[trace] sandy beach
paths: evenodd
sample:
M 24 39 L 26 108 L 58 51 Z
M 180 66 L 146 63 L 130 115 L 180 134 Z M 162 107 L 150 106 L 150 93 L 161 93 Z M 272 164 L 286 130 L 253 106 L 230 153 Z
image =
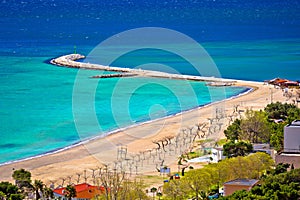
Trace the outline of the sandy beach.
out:
M 87 143 L 79 145 L 73 148 L 49 155 L 20 162 L 0 166 L 0 181 L 6 180 L 11 181 L 11 175 L 13 170 L 22 168 L 31 171 L 33 179 L 40 179 L 47 184 L 53 183 L 57 186 L 65 180 L 65 182 L 84 182 L 84 176 L 87 181 L 90 181 L 94 175 L 105 163 L 112 167 L 116 163 L 118 151 L 122 147 L 127 150 L 128 161 L 137 159 L 137 154 L 143 155 L 147 153 L 148 157 L 142 160 L 145 162 L 136 167 L 132 166 L 134 168 L 131 173 L 145 174 L 153 172 L 159 160 L 152 159 L 150 149 L 154 149 L 158 146 L 152 142 L 165 138 L 168 136 L 173 137 L 183 129 L 195 126 L 195 124 L 205 122 L 209 124 L 208 118 L 215 117 L 216 109 L 223 110 L 226 116 L 230 115 L 238 105 L 241 112 L 250 109 L 256 110 L 264 108 L 269 103 L 278 101 L 285 102 L 288 100 L 283 95 L 281 89 L 275 89 L 274 86 L 265 85 L 259 82 L 237 81 L 234 85 L 250 87 L 254 89 L 252 92 L 238 97 L 199 108 L 170 117 L 158 120 L 129 128 L 102 138 L 96 139 Z M 222 128 L 207 137 L 217 140 L 224 137 L 223 131 L 229 123 L 229 118 L 226 117 L 221 120 Z M 176 162 L 178 152 L 168 153 L 164 157 L 164 165 L 170 166 Z

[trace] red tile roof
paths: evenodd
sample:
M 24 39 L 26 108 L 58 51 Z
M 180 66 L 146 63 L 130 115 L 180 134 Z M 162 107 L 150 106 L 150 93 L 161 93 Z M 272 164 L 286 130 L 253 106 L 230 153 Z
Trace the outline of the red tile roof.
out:
M 93 186 L 86 183 L 81 183 L 83 184 L 74 185 L 76 192 L 76 197 L 79 198 L 90 199 L 104 192 L 104 187 L 100 186 L 101 187 L 95 186 Z M 53 190 L 53 192 L 59 195 L 64 196 L 65 194 L 65 187 L 61 188 L 58 188 Z

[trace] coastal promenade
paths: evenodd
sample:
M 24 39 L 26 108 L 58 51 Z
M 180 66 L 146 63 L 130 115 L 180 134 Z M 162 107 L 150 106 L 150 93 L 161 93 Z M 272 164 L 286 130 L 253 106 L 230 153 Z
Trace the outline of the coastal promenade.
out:
M 106 66 L 98 64 L 85 63 L 81 62 L 77 62 L 77 60 L 84 59 L 85 57 L 84 55 L 78 54 L 69 54 L 51 60 L 50 63 L 55 65 L 68 67 L 73 68 L 87 69 L 94 70 L 110 71 L 115 72 L 119 72 L 124 73 L 124 76 L 120 75 L 120 74 L 116 76 L 112 75 L 111 74 L 111 78 L 116 77 L 128 77 L 132 76 L 151 77 L 158 78 L 177 79 L 184 80 L 201 81 L 219 83 L 215 85 L 218 86 L 227 86 L 231 85 L 235 82 L 234 80 L 212 77 L 207 77 L 187 75 L 178 74 L 174 74 L 163 72 L 149 70 L 137 69 L 126 68 Z M 109 78 L 109 76 L 96 76 L 92 78 Z

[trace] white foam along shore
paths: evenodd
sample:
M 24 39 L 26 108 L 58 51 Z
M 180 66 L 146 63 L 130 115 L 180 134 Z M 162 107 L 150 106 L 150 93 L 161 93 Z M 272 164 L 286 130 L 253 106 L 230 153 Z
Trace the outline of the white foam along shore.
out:
M 127 126 L 112 130 L 107 132 L 103 132 L 103 134 L 84 139 L 68 146 L 52 150 L 38 155 L 25 158 L 11 161 L 3 162 L 5 163 L 0 163 L 0 167 L 3 166 L 7 165 L 21 162 L 36 159 L 42 157 L 51 155 L 56 154 L 60 152 L 66 151 L 73 148 L 77 147 L 81 145 L 86 144 L 95 140 L 97 140 L 110 135 L 119 133 L 120 132 L 125 131 L 128 129 L 143 125 L 149 124 L 160 120 L 165 120 L 172 117 L 187 113 L 192 112 L 200 108 L 204 108 L 210 106 L 233 99 L 243 96 L 254 91 L 254 89 L 252 88 L 246 88 L 245 91 L 229 98 L 214 102 L 213 102 L 195 107 L 190 109 L 181 111 L 181 112 L 169 115 L 151 120 L 143 121 Z
M 94 64 L 88 63 L 77 62 L 77 60 L 84 59 L 85 57 L 84 55 L 78 54 L 67 54 L 69 55 L 64 55 L 60 57 L 52 59 L 50 63 L 54 65 L 63 66 L 73 68 L 77 68 L 95 70 L 110 71 L 117 72 L 121 72 L 125 74 L 126 77 L 129 74 L 137 76 L 148 77 L 162 78 L 175 79 L 190 80 L 197 81 L 214 82 L 210 85 L 215 86 L 229 86 L 233 84 L 237 80 L 212 77 L 194 76 L 190 75 L 174 74 L 164 72 L 148 70 L 136 69 L 116 67 L 106 66 L 98 64 Z
M 73 68 L 79 68 L 95 70 L 113 71 L 129 73 L 147 77 L 167 78 L 178 79 L 186 80 L 203 81 L 216 82 L 216 85 L 212 84 L 210 86 L 228 86 L 228 83 L 234 83 L 238 81 L 251 84 L 255 83 L 256 84 L 261 82 L 244 81 L 240 80 L 229 79 L 225 79 L 210 77 L 205 77 L 185 75 L 173 74 L 155 71 L 125 68 L 113 67 L 106 66 L 95 64 L 76 62 L 77 60 L 85 58 L 85 56 L 78 54 L 69 54 L 51 60 L 50 63 L 55 65 L 68 67 Z M 220 101 L 212 102 L 208 104 L 202 105 L 196 107 L 163 117 L 151 120 L 139 122 L 132 125 L 109 131 L 100 135 L 99 135 L 79 141 L 71 145 L 50 151 L 34 156 L 18 160 L 11 161 L 0 163 L 0 166 L 2 166 L 25 161 L 34 159 L 62 152 L 89 142 L 105 137 L 109 135 L 118 133 L 128 129 L 142 125 L 151 123 L 159 120 L 166 119 L 182 114 L 195 111 L 195 110 L 216 104 L 228 100 L 240 97 L 245 95 L 253 91 L 253 88 L 247 88 L 244 92 L 226 99 Z
M 192 116 L 192 114 L 201 110 L 205 112 L 212 106 L 222 102 L 226 103 L 237 101 L 236 99 L 242 98 L 245 99 L 243 96 L 247 96 L 255 91 L 259 91 L 255 95 L 249 96 L 249 99 L 257 99 L 258 97 L 256 95 L 261 93 L 260 89 L 265 89 L 262 82 L 226 79 L 235 83 L 234 85 L 239 86 L 246 87 L 245 91 L 239 94 L 223 100 L 216 102 L 214 102 L 177 113 L 160 118 L 141 122 L 114 130 L 109 131 L 103 134 L 99 135 L 77 142 L 72 145 L 59 149 L 54 149 L 53 151 L 49 151 L 42 154 L 27 158 L 8 162 L 0 164 L 0 170 L 9 172 L 11 168 L 16 166 L 25 168 L 29 166 L 34 172 L 38 171 L 41 168 L 45 168 L 49 167 L 53 170 L 53 164 L 58 165 L 62 164 L 61 167 L 69 165 L 65 163 L 71 163 L 71 165 L 75 165 L 72 160 L 72 155 L 78 154 L 78 151 L 81 151 L 81 145 L 89 144 L 93 145 L 95 141 L 96 142 L 102 140 L 101 138 L 107 137 L 114 140 L 117 138 L 125 137 L 121 134 L 127 130 L 131 130 L 135 129 L 139 127 L 147 126 L 151 126 L 152 123 L 156 123 L 161 120 L 165 119 L 171 121 L 175 119 L 179 115 Z M 147 141 L 141 141 L 137 140 L 138 143 L 132 143 L 137 149 L 142 147 L 136 147 L 135 144 L 145 143 L 146 146 Z M 93 158 L 88 158 L 87 155 L 79 159 L 90 159 L 90 162 L 92 162 Z M 174 128 L 173 125 L 168 125 L 171 129 L 166 132 L 167 133 Z M 66 160 L 60 160 L 62 155 L 66 156 Z M 53 171 L 52 176 L 57 177 Z M 52 158 L 50 162 L 48 158 Z M 130 149 L 131 148 L 131 144 L 129 144 Z M 211 79 L 207 79 L 207 80 L 212 81 Z M 50 61 L 54 64 L 53 61 L 54 60 Z M 201 81 L 206 81 L 202 79 L 201 79 Z M 86 161 L 83 162 L 86 163 Z

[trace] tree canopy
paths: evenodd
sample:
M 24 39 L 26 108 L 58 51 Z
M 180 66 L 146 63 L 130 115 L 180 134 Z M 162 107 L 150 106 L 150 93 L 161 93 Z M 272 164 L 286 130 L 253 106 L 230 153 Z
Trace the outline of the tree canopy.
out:
M 265 171 L 270 170 L 274 163 L 271 157 L 265 153 L 260 152 L 244 157 L 240 156 L 223 160 L 218 163 L 209 164 L 200 169 L 194 169 L 187 172 L 185 176 L 180 179 L 170 180 L 170 182 L 164 185 L 164 193 L 167 199 L 185 199 L 189 198 L 194 199 L 201 199 L 206 196 L 207 196 L 213 186 L 217 186 L 217 188 L 227 181 L 239 178 L 259 178 Z
M 18 187 L 21 188 L 26 187 L 30 187 L 31 181 L 31 174 L 30 172 L 25 170 L 26 169 L 19 169 L 14 171 L 12 176 L 14 180 L 15 180 Z
M 244 140 L 250 141 L 252 143 L 262 143 L 269 142 L 271 134 L 271 130 L 269 122 L 265 113 L 261 111 L 257 111 L 247 110 L 245 114 L 245 119 L 242 120 L 240 126 L 241 130 L 241 134 L 239 135 L 239 139 Z
M 233 141 L 238 140 L 243 140 L 248 141 L 252 143 L 269 143 L 273 146 L 275 150 L 280 151 L 283 147 L 283 139 L 284 126 L 299 118 L 300 116 L 300 109 L 295 106 L 296 105 L 291 104 L 276 102 L 267 105 L 264 110 L 259 111 L 247 110 L 244 117 L 241 119 L 236 119 L 232 124 L 228 126 L 224 133 L 227 138 L 228 139 Z M 274 119 L 280 119 L 283 120 L 279 123 Z
M 283 120 L 287 119 L 288 115 L 288 113 L 292 110 L 297 110 L 297 107 L 295 105 L 286 103 L 276 102 L 277 103 L 272 103 L 267 105 L 264 110 L 267 114 L 267 116 L 271 119 L 283 119 Z
M 69 184 L 66 188 L 66 192 L 65 197 L 70 200 L 74 197 L 76 197 L 76 190 L 74 186 L 70 185 Z
M 240 119 L 236 119 L 232 124 L 228 126 L 226 130 L 224 130 L 224 133 L 227 139 L 232 140 L 232 141 L 240 139 L 239 138 L 240 133 L 241 135 L 241 121 Z
M 229 157 L 229 158 L 232 157 L 243 156 L 248 155 L 251 151 L 252 153 L 253 148 L 252 144 L 247 142 L 241 141 L 238 142 L 230 141 L 223 145 L 223 155 Z
M 11 196 L 15 194 L 19 194 L 18 187 L 8 182 L 1 182 L 0 185 L 0 199 L 10 199 Z

